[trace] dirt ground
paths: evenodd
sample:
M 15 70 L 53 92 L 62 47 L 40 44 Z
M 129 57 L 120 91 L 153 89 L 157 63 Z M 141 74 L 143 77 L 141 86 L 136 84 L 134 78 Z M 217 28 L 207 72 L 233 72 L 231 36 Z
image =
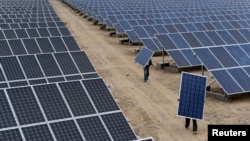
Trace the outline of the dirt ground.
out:
M 121 44 L 118 42 L 121 38 L 109 36 L 109 32 L 100 29 L 100 26 L 96 25 L 81 16 L 64 4 L 59 0 L 50 0 L 51 4 L 63 22 L 66 22 L 68 28 L 77 41 L 78 45 L 84 50 L 85 50 L 100 76 L 107 82 L 114 97 L 119 100 L 119 104 L 123 112 L 130 121 L 130 123 L 137 135 L 143 138 L 148 137 L 153 137 L 155 141 L 207 141 L 207 128 L 208 124 L 250 124 L 250 96 L 247 94 L 237 96 L 230 100 L 221 100 L 220 98 L 207 94 L 206 98 L 204 114 L 204 119 L 198 121 L 198 134 L 194 135 L 192 132 L 192 126 L 188 129 L 184 129 L 184 118 L 177 116 L 177 108 L 178 104 L 177 100 L 179 95 L 179 88 L 181 73 L 172 67 L 174 69 L 159 69 L 156 63 L 162 61 L 162 56 L 153 56 L 152 60 L 154 65 L 150 69 L 150 74 L 148 82 L 143 82 L 143 70 L 137 63 L 133 62 L 136 55 L 135 50 L 140 47 L 135 45 L 134 46 Z M 211 82 L 212 91 L 220 92 L 219 84 L 214 83 L 208 72 L 205 70 L 204 72 L 208 77 L 209 84 Z M 200 68 L 185 70 L 189 72 L 201 74 L 202 72 Z M 170 56 L 166 56 L 164 61 L 168 62 L 171 61 Z

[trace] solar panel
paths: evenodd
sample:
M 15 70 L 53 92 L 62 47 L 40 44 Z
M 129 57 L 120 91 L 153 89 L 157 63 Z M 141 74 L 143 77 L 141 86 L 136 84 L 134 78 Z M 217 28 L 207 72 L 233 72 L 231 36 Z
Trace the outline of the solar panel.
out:
M 60 92 L 55 84 L 47 84 L 49 85 L 44 85 L 34 86 L 34 89 L 40 102 L 45 114 L 47 119 L 50 120 L 54 120 L 58 119 L 67 118 L 71 117 L 70 113 L 60 93 Z
M 8 80 L 16 80 L 25 79 L 25 77 L 20 66 L 16 57 L 14 56 L 12 57 L 2 57 L 0 58 L 0 62 L 4 71 L 5 74 Z
M 52 37 L 53 36 L 61 36 L 61 35 L 58 29 L 56 28 L 48 28 L 48 30 Z
M 34 54 L 41 53 L 40 49 L 35 39 L 22 39 L 24 45 L 29 55 L 30 54 Z
M 4 30 L 3 31 L 6 38 L 7 39 L 16 39 L 17 37 L 14 30 L 8 29 Z
M 28 38 L 28 35 L 26 31 L 24 30 L 26 29 L 16 29 L 15 31 L 16 33 L 18 38 Z
M 41 37 L 50 37 L 50 34 L 47 28 L 39 28 L 37 29 Z
M 108 133 L 105 128 L 102 124 L 102 123 L 101 119 L 97 116 L 93 116 L 95 117 L 81 118 L 83 119 L 77 119 L 77 123 L 78 123 L 81 129 L 86 140 L 98 140 L 96 141 L 100 140 L 111 141 L 111 139 Z M 95 132 L 97 134 L 92 134 Z
M 107 128 L 110 132 L 110 133 L 114 140 L 118 140 L 116 141 L 123 140 L 133 140 L 137 139 L 133 131 L 131 130 L 127 130 L 129 129 L 129 125 L 125 119 L 122 113 L 115 113 L 111 114 L 103 115 L 101 116 L 103 120 L 107 127 Z M 125 127 L 123 128 L 118 128 L 120 127 Z
M 66 53 L 55 53 L 54 55 L 62 71 L 65 75 L 71 74 L 75 74 L 79 73 L 73 61 L 70 56 L 70 54 Z
M 23 140 L 21 135 L 18 129 L 13 129 L 11 130 L 1 131 L 1 139 L 8 141 L 22 141 Z
M 27 54 L 21 40 L 20 39 L 18 40 L 8 40 L 10 47 L 14 55 L 16 55 Z
M 179 103 L 177 113 L 178 116 L 185 117 L 202 120 L 204 116 L 203 115 L 204 111 L 204 107 L 206 91 L 206 86 L 207 80 L 206 76 L 203 76 L 195 74 L 184 72 L 182 72 L 181 76 L 181 80 L 179 96 Z
M 27 76 L 28 80 L 30 78 L 35 78 L 44 77 L 43 73 L 34 55 L 28 55 L 24 56 L 18 56 L 18 58 L 20 62 L 20 64 L 21 64 L 26 76 Z
M 37 28 L 30 28 L 26 29 L 26 30 L 30 38 L 39 37 L 40 37 L 36 29 Z
M 64 43 L 61 37 L 51 37 L 49 38 L 56 52 L 68 51 L 67 50 L 67 48 Z
M 94 79 L 82 80 L 83 83 L 90 97 L 95 105 L 98 112 L 102 112 L 113 111 L 119 110 L 119 108 L 117 104 L 114 100 L 114 99 L 110 93 L 108 88 L 106 86 L 103 80 L 99 78 Z
M 37 58 L 44 72 L 47 77 L 49 76 L 53 76 L 62 75 L 60 70 L 55 60 L 54 59 L 52 54 L 41 54 L 37 55 Z
M 49 125 L 44 124 L 40 125 L 27 127 L 22 128 L 22 131 L 26 140 L 39 141 L 45 140 L 48 141 L 54 141 L 52 134 L 48 126 Z
M 148 62 L 151 58 L 153 56 L 154 52 L 149 49 L 145 47 L 143 47 L 143 49 L 142 47 L 136 56 L 134 60 L 134 61 L 143 67 L 145 67 Z
M 63 40 L 67 47 L 69 51 L 75 51 L 80 50 L 80 49 L 75 40 L 72 36 L 67 36 L 69 37 L 62 37 Z
M 45 120 L 43 117 L 42 112 L 39 107 L 38 103 L 36 101 L 35 96 L 34 96 L 31 88 L 29 87 L 21 87 L 23 88 L 19 88 L 7 89 L 7 93 L 10 100 L 15 111 L 16 117 L 17 115 L 18 123 L 21 125 L 30 124 L 40 122 L 46 121 Z
M 7 56 L 12 55 L 12 53 L 10 49 L 7 41 L 5 40 L 0 40 L 0 56 Z
M 78 128 L 73 120 L 68 120 L 70 121 L 63 121 L 55 123 L 50 124 L 51 127 L 53 132 L 54 132 L 56 138 L 61 141 L 69 141 L 67 140 L 78 141 L 83 140 L 83 138 L 81 134 L 78 129 Z M 65 128 L 66 127 L 68 128 Z
M 69 105 L 70 109 L 71 109 L 74 116 L 79 116 L 95 114 L 96 112 L 93 105 L 92 104 L 87 94 L 83 88 L 81 83 L 78 81 L 74 81 L 76 82 L 70 82 L 60 83 L 59 85 Z
M 42 52 L 45 53 L 55 52 L 48 38 L 36 38 L 36 40 Z
M 82 74 L 83 73 L 95 72 L 95 69 L 90 61 L 87 56 L 85 52 L 83 51 L 79 51 L 77 52 L 70 52 L 71 55 L 76 64 Z

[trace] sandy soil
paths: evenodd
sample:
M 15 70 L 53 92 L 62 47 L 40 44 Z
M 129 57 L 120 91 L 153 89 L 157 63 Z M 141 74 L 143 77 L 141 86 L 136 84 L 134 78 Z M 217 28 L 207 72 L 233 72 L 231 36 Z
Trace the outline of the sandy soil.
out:
M 162 56 L 154 56 L 152 59 L 154 66 L 151 67 L 150 74 L 148 82 L 143 82 L 143 70 L 138 64 L 134 62 L 135 55 L 135 50 L 140 47 L 135 45 L 135 46 L 120 44 L 118 37 L 110 37 L 108 31 L 101 30 L 100 26 L 96 25 L 81 16 L 60 1 L 58 0 L 50 0 L 53 7 L 62 21 L 67 23 L 68 28 L 77 41 L 78 45 L 84 50 L 85 50 L 100 76 L 110 85 L 110 89 L 115 98 L 119 100 L 119 105 L 129 120 L 132 127 L 135 131 L 137 135 L 143 138 L 152 136 L 155 141 L 207 141 L 207 128 L 208 124 L 250 124 L 250 103 L 250 96 L 246 94 L 235 97 L 231 100 L 225 101 L 211 95 L 207 94 L 205 106 L 204 116 L 203 120 L 198 121 L 198 134 L 194 135 L 192 132 L 192 127 L 188 129 L 184 129 L 184 118 L 177 116 L 177 108 L 178 104 L 177 100 L 179 95 L 179 88 L 181 73 L 175 69 L 159 69 L 156 64 L 162 60 Z M 204 70 L 205 75 L 207 75 L 209 83 L 211 82 L 212 91 L 220 91 L 218 84 L 214 83 L 208 72 Z M 201 74 L 202 73 L 201 69 L 189 69 L 184 71 Z M 170 56 L 165 56 L 165 62 L 171 61 Z

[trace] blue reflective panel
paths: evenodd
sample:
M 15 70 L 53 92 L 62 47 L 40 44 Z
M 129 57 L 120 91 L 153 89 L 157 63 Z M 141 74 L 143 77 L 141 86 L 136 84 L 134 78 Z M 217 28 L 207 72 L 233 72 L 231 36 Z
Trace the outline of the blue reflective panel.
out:
M 84 51 L 79 51 L 77 52 L 72 52 L 70 53 L 72 57 L 75 62 L 75 63 L 80 71 L 82 73 L 95 72 L 95 69 L 90 61 L 88 57 Z
M 178 31 L 179 32 L 187 32 L 187 30 L 184 26 L 183 24 L 174 24 L 174 25 Z
M 111 140 L 105 128 L 102 123 L 102 122 L 98 116 L 93 116 L 95 117 L 90 117 L 79 119 L 77 119 L 77 123 L 78 123 L 83 133 L 86 140 L 94 140 L 99 141 L 103 140 L 107 141 L 111 141 Z M 94 133 L 96 134 L 93 134 Z
M 172 25 L 165 25 L 166 30 L 167 28 L 168 33 L 174 33 L 178 32 L 174 26 Z
M 240 45 L 241 48 L 246 52 L 249 57 L 250 55 L 250 44 L 243 44 L 245 45 Z
M 197 56 L 194 55 L 194 51 L 193 53 L 191 49 L 184 49 L 186 50 L 181 50 L 182 54 L 188 59 L 192 66 L 197 66 L 201 65 L 201 63 L 198 59 Z
M 189 32 L 197 31 L 197 30 L 193 24 L 192 23 L 188 23 L 183 25 L 186 27 L 186 30 L 187 28 Z
M 167 51 L 168 53 L 174 61 L 176 64 L 178 68 L 188 67 L 192 66 L 189 61 L 189 59 L 188 61 L 186 57 L 185 59 L 185 57 L 181 52 L 180 50 L 176 50 L 172 51 Z
M 155 34 L 158 34 L 154 27 L 150 25 L 146 26 L 143 26 L 143 27 L 150 37 L 154 37 Z
M 30 54 L 35 54 L 40 53 L 40 50 L 36 41 L 34 40 L 36 39 L 24 39 L 22 40 L 26 49 L 29 55 Z
M 238 30 L 243 36 L 244 37 L 246 38 L 249 43 L 250 41 L 250 33 L 249 29 L 240 29 L 242 30 Z
M 148 62 L 152 56 L 153 54 L 153 52 L 149 49 L 145 47 L 143 47 L 136 56 L 135 58 L 135 62 L 136 62 L 142 66 L 143 67 L 145 67 Z
M 206 28 L 208 30 L 215 30 L 215 29 L 211 23 L 205 22 L 207 23 L 203 23 L 203 24 Z
M 26 33 L 25 29 L 16 29 L 15 31 L 19 39 L 20 38 L 28 38 L 28 34 Z M 1 38 L 0 37 L 0 39 L 1 39 Z
M 0 131 L 1 139 L 3 141 L 23 141 L 22 137 L 18 129 L 11 129 L 13 130 Z
M 124 31 L 125 30 L 132 30 L 132 28 L 130 24 L 129 25 L 128 21 L 124 21 L 126 20 L 122 21 L 119 21 L 120 24 Z
M 239 93 L 243 92 L 243 91 L 238 84 L 231 76 L 226 70 L 213 70 L 215 71 L 210 71 L 215 78 L 222 87 L 226 93 L 226 94 L 230 95 L 232 94 Z
M 69 106 L 72 111 L 74 116 L 81 116 L 86 115 L 95 114 L 96 112 L 90 100 L 81 83 L 79 82 L 81 81 L 73 81 L 71 82 L 59 83 L 60 89 L 61 89 L 66 100 L 69 105 Z
M 9 44 L 11 49 L 14 54 L 15 55 L 19 55 L 26 54 L 26 52 L 22 42 L 19 38 L 18 40 L 8 40 Z
M 7 56 L 12 55 L 10 48 L 7 42 L 7 40 L 0 40 L 0 56 Z
M 138 21 L 137 19 L 138 25 L 142 26 L 143 25 L 148 25 L 146 21 L 143 19 L 139 19 Z
M 219 62 L 214 56 L 208 49 L 209 48 L 200 48 L 198 49 L 193 49 L 193 50 L 197 56 L 206 67 L 208 69 L 215 69 L 222 68 L 222 66 Z
M 69 51 L 73 51 L 80 50 L 80 49 L 77 43 L 73 37 L 71 36 L 66 36 L 61 38 L 63 39 L 63 40 L 65 44 Z
M 190 48 L 190 44 L 189 46 L 188 44 L 183 38 L 180 34 L 176 33 L 177 34 L 168 34 L 169 36 L 173 41 L 179 49 L 188 48 Z
M 117 104 L 109 90 L 103 80 L 103 79 L 98 78 L 97 80 L 97 78 L 95 79 L 82 80 L 82 82 L 84 85 L 90 97 L 95 105 L 95 106 L 99 113 L 104 112 L 108 112 L 115 111 L 119 110 L 119 108 Z
M 120 111 L 119 113 L 115 113 L 102 115 L 101 116 L 102 119 L 110 133 L 113 138 L 114 141 L 129 141 L 136 140 L 137 138 L 135 134 L 131 128 L 123 114 Z
M 200 43 L 192 33 L 182 33 L 182 35 L 189 44 L 191 47 L 202 47 L 201 43 Z
M 51 37 L 49 38 L 56 52 L 67 51 L 68 51 L 61 37 Z
M 237 44 L 237 43 L 234 39 L 227 31 L 223 30 L 224 31 L 217 31 L 217 32 L 224 41 L 228 44 Z
M 129 41 L 130 39 L 132 43 L 134 43 L 139 42 L 139 38 L 137 34 L 136 34 L 134 30 L 130 30 L 132 31 L 126 31 L 127 35 L 129 39 Z
M 218 30 L 224 30 L 225 28 L 219 23 L 221 22 L 212 22 L 211 24 Z
M 133 28 L 135 32 L 138 36 L 140 38 L 148 38 L 149 36 L 143 28 L 142 26 L 134 26 Z
M 39 125 L 28 127 L 26 127 L 22 128 L 22 130 L 26 140 L 39 141 L 53 141 L 53 138 L 48 126 L 49 125 L 45 125 L 45 124 L 43 125 Z
M 248 41 L 241 35 L 243 34 L 241 34 L 236 30 L 228 30 L 228 31 L 234 38 L 238 43 L 248 43 Z
M 155 28 L 159 34 L 164 34 L 168 33 L 168 32 L 164 25 L 154 25 Z
M 227 29 L 233 29 L 233 26 L 227 21 L 221 21 L 221 24 Z
M 16 57 L 17 56 L 12 56 L 14 57 L 1 57 L 0 60 L 0 64 L 2 65 L 2 69 L 3 69 L 8 80 L 18 80 L 25 79 L 25 77 L 23 73 L 19 63 Z
M 70 113 L 64 101 L 60 91 L 59 90 L 56 84 L 47 84 L 45 85 L 38 85 L 33 87 L 39 100 L 41 105 L 48 120 L 54 120 L 58 119 L 67 118 L 71 117 Z
M 36 38 L 37 42 L 38 43 L 40 48 L 43 53 L 54 52 L 55 52 L 48 38 Z
M 249 79 L 250 79 L 249 75 L 241 68 L 236 68 L 232 69 L 229 69 L 227 70 L 231 75 L 238 83 L 245 91 L 250 91 L 250 83 Z
M 40 54 L 38 55 L 37 56 L 38 60 L 43 70 L 43 71 L 47 77 L 49 76 L 53 76 L 62 75 L 60 70 L 52 54 Z
M 182 72 L 181 82 L 180 89 L 179 98 L 178 115 L 181 116 L 197 119 L 203 119 L 204 108 L 204 104 L 206 92 L 206 81 L 207 81 L 206 77 L 193 74 L 189 73 Z
M 164 48 L 166 50 L 177 49 L 177 47 L 169 37 L 167 34 L 163 34 L 159 35 L 156 35 L 157 38 L 161 44 Z
M 214 46 L 213 42 L 210 40 L 204 32 L 193 32 L 193 33 L 195 36 L 200 42 L 201 44 L 202 42 L 203 46 Z
M 154 19 L 154 20 L 157 25 L 160 24 L 164 24 L 164 21 L 160 18 L 158 19 Z
M 205 32 L 205 33 L 215 44 L 216 45 L 225 45 L 226 44 L 216 32 L 217 31 L 207 31 L 209 32 Z
M 30 55 L 26 55 L 28 56 L 18 56 L 20 62 L 25 73 L 27 77 L 28 78 L 35 78 L 44 77 L 40 67 L 35 57 L 36 56 Z
M 198 30 L 199 31 L 206 31 L 206 30 L 205 26 L 201 23 L 193 23 L 193 24 Z
M 37 29 L 41 37 L 50 37 L 51 35 L 50 36 L 49 32 L 47 28 L 39 28 Z
M 22 88 L 17 88 L 7 89 L 7 92 L 13 107 L 18 120 L 20 125 L 30 124 L 40 122 L 46 121 L 45 120 L 40 109 L 38 104 L 36 100 L 33 92 L 31 88 L 29 87 L 20 87 Z
M 57 140 L 62 141 L 82 141 L 83 139 L 74 121 L 72 120 L 67 120 L 69 121 L 64 121 L 52 123 L 50 125 L 53 132 Z
M 236 45 L 232 46 L 225 46 L 225 48 L 236 61 L 242 66 L 246 65 L 250 65 L 250 59 L 248 55 L 247 56 L 246 52 L 242 50 L 240 46 Z
M 71 74 L 75 74 L 79 73 L 69 53 L 55 53 L 54 55 L 56 59 L 56 60 L 60 67 L 62 71 L 65 75 Z
M 159 51 L 160 50 L 154 42 L 152 38 L 147 38 L 145 39 L 141 39 L 144 46 L 151 50 L 152 51 Z
M 210 50 L 216 57 L 221 63 L 221 65 L 222 63 L 224 67 L 232 67 L 239 66 L 239 65 L 234 59 L 223 47 L 212 47 L 208 49 L 210 49 Z
M 17 125 L 15 119 L 8 101 L 6 96 L 4 90 L 0 90 L 0 94 L 1 110 L 1 120 L 0 129 L 10 127 L 15 126 Z M 1 136 L 1 140 L 2 138 L 3 137 L 5 136 Z M 0 134 L 1 135 L 2 135 L 1 131 Z
M 249 25 L 246 21 L 242 20 L 243 21 L 238 21 L 238 23 L 239 23 L 241 27 L 245 28 L 249 28 Z
M 242 28 L 240 25 L 237 21 L 229 21 L 234 28 L 234 29 L 238 29 Z

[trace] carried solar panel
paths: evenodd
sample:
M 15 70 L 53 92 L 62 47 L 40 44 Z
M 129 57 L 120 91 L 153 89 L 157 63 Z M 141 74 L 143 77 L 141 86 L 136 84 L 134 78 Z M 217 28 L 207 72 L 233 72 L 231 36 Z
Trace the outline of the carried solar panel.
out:
M 207 78 L 208 77 L 195 74 L 184 72 L 182 72 L 181 76 L 181 80 L 179 96 L 179 103 L 177 111 L 177 115 L 183 117 L 185 117 L 195 119 L 202 120 L 204 116 L 204 110 L 206 94 L 206 88 Z
M 149 49 L 145 47 L 143 47 L 143 49 L 142 47 L 136 56 L 134 60 L 134 61 L 144 68 L 147 64 L 149 60 L 150 60 L 154 53 L 154 52 Z

